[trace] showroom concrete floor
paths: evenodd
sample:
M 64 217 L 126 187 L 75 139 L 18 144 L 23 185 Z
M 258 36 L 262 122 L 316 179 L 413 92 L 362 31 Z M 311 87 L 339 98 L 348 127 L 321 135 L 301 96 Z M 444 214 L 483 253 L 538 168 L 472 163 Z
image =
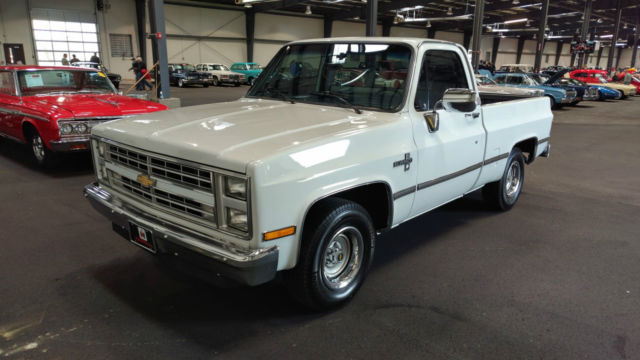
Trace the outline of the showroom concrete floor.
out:
M 110 224 L 92 209 L 82 195 L 82 187 L 93 180 L 89 156 L 70 156 L 58 170 L 42 171 L 31 165 L 27 150 L 2 140 L 0 147 L 0 357 L 14 359 L 272 359 L 640 359 L 640 160 L 640 98 L 623 101 L 595 102 L 555 112 L 551 158 L 536 160 L 527 170 L 524 190 L 517 206 L 507 214 L 487 211 L 476 193 L 396 228 L 379 239 L 373 267 L 365 284 L 351 303 L 330 313 L 308 313 L 289 298 L 282 284 L 276 281 L 253 289 L 224 283 L 215 286 L 156 268 L 150 255 L 112 233 Z M 172 89 L 185 105 L 238 97 L 248 89 L 242 88 Z

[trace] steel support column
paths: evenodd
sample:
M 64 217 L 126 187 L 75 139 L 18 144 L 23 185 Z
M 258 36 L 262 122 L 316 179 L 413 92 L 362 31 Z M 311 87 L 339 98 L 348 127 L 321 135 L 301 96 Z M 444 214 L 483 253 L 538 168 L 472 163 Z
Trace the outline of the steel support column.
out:
M 611 39 L 611 48 L 610 48 L 607 60 L 607 66 L 606 71 L 610 72 L 613 65 L 613 59 L 614 53 L 616 49 L 616 43 L 619 35 L 622 11 L 621 0 L 617 0 L 616 4 L 617 4 L 616 10 L 615 27 L 613 35 Z
M 377 24 L 378 0 L 368 0 L 366 6 L 366 36 L 376 36 Z
M 516 64 L 518 64 L 520 63 L 524 45 L 526 40 L 524 37 L 520 37 L 519 39 L 518 37 L 517 50 Z
M 616 59 L 615 68 L 617 69 L 619 68 L 619 64 L 622 52 L 623 49 L 621 47 L 619 50 L 618 48 Z
M 637 48 L 639 44 L 639 42 L 640 24 L 636 24 L 636 29 L 634 34 L 634 38 L 632 52 L 632 56 L 631 60 L 630 67 L 635 67 L 637 55 Z
M 465 49 L 469 49 L 470 44 L 472 36 L 472 31 L 468 30 L 464 30 L 463 35 L 463 45 Z
M 556 67 L 559 63 L 559 61 L 563 47 L 564 43 L 561 41 L 557 41 L 555 58 L 554 65 L 556 65 Z
M 584 21 L 583 19 L 582 27 L 580 35 L 580 41 L 585 42 L 587 37 L 592 10 L 592 0 L 586 0 L 585 5 L 585 9 L 583 15 Z M 583 51 L 582 53 L 578 54 L 578 68 L 583 68 L 584 55 Z
M 145 0 L 135 0 L 136 9 L 137 29 L 138 50 L 139 56 L 141 56 L 145 64 L 147 64 L 146 43 L 146 5 Z
M 541 9 L 540 18 L 540 23 L 537 35 L 536 53 L 535 57 L 534 66 L 534 71 L 539 71 L 541 67 L 542 55 L 543 55 L 544 45 L 545 31 L 547 23 L 547 18 L 549 6 L 549 0 L 543 0 Z
M 570 67 L 574 67 L 576 57 L 576 53 L 574 52 L 575 53 L 571 54 Z
M 473 22 L 472 45 L 472 61 L 473 69 L 477 71 L 479 62 L 479 58 L 480 42 L 482 31 L 484 11 L 484 0 L 475 0 L 475 8 Z
M 382 29 L 382 36 L 385 37 L 389 37 L 390 35 L 391 28 L 392 24 L 392 20 L 388 19 L 384 19 L 386 20 L 383 20 Z
M 500 39 L 501 38 L 496 36 L 493 40 L 491 64 L 492 62 L 493 66 L 495 66 L 499 49 Z
M 167 49 L 166 32 L 163 0 L 149 0 L 148 2 L 151 34 L 160 34 L 159 38 L 152 38 L 153 58 L 154 65 L 157 61 L 159 64 L 156 70 L 157 75 L 156 85 L 157 97 L 160 99 L 170 98 L 170 86 L 168 68 L 168 60 Z
M 427 29 L 427 38 L 431 39 L 435 38 L 435 34 L 436 32 L 435 28 L 432 27 Z
M 323 20 L 324 20 L 323 35 L 324 38 L 330 38 L 332 33 L 332 29 L 333 21 L 332 19 L 326 16 L 325 16 Z
M 247 60 L 249 62 L 253 62 L 253 58 L 255 38 L 255 12 L 250 9 L 245 11 L 246 40 Z
M 600 61 L 602 56 L 602 54 L 604 47 L 602 46 L 601 45 L 598 51 L 596 66 L 597 67 L 601 66 L 600 65 Z

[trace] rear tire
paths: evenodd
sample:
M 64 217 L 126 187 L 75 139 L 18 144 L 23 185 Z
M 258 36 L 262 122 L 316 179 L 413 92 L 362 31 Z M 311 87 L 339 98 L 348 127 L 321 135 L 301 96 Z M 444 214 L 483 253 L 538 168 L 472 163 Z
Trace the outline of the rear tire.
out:
M 298 263 L 295 268 L 284 273 L 286 283 L 293 297 L 306 306 L 315 310 L 321 310 L 345 303 L 352 298 L 363 282 L 373 258 L 375 241 L 375 232 L 372 220 L 367 211 L 359 204 L 341 198 L 328 198 L 317 205 L 309 215 L 302 237 L 302 246 Z
M 183 88 L 185 85 L 184 79 L 180 78 L 178 81 L 178 87 Z
M 217 77 L 214 76 L 212 80 L 212 85 L 215 86 L 220 86 L 220 83 Z
M 504 211 L 508 211 L 514 206 L 518 199 L 524 184 L 524 167 L 525 163 L 524 156 L 519 148 L 513 148 L 507 160 L 507 163 L 501 180 L 492 183 L 486 184 L 482 190 L 483 198 L 493 209 Z

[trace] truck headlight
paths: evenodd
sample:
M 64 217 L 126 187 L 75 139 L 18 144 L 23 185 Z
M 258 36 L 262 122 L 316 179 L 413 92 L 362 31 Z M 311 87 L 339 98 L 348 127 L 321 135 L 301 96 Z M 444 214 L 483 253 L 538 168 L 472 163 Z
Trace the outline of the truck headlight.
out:
M 248 232 L 248 225 L 247 214 L 245 211 L 229 208 L 228 207 L 226 213 L 227 219 L 226 217 L 227 225 L 231 227 L 244 232 Z
M 226 176 L 224 185 L 225 191 L 225 195 L 242 200 L 247 200 L 247 183 L 245 179 L 238 178 L 229 176 Z

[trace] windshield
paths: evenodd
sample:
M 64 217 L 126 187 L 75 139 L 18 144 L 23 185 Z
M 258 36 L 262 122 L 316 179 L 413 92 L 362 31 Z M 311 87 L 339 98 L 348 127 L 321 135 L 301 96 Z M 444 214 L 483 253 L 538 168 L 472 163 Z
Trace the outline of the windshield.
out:
M 497 83 L 491 79 L 485 76 L 480 76 L 482 77 L 476 77 L 476 81 L 478 85 L 497 85 Z
M 69 70 L 53 70 L 21 71 L 18 72 L 18 76 L 21 92 L 23 96 L 27 96 L 46 93 L 65 92 L 104 93 L 116 93 L 114 89 L 104 73 L 95 71 Z
M 259 64 L 248 64 L 248 68 L 251 70 L 260 70 L 261 68 Z
M 600 73 L 595 73 L 595 77 L 602 83 L 608 83 L 607 79 Z
M 403 101 L 411 55 L 411 49 L 405 45 L 385 44 L 339 43 L 308 44 L 290 45 L 282 49 L 264 71 L 255 87 L 247 95 L 281 100 L 285 97 L 295 101 L 328 104 L 336 106 L 356 106 L 390 111 L 398 108 Z
M 193 65 L 187 64 L 175 64 L 174 67 L 175 70 L 179 70 L 187 72 L 194 71 L 196 71 L 195 67 Z
M 229 69 L 224 65 L 209 65 L 209 70 L 218 70 L 229 71 Z

